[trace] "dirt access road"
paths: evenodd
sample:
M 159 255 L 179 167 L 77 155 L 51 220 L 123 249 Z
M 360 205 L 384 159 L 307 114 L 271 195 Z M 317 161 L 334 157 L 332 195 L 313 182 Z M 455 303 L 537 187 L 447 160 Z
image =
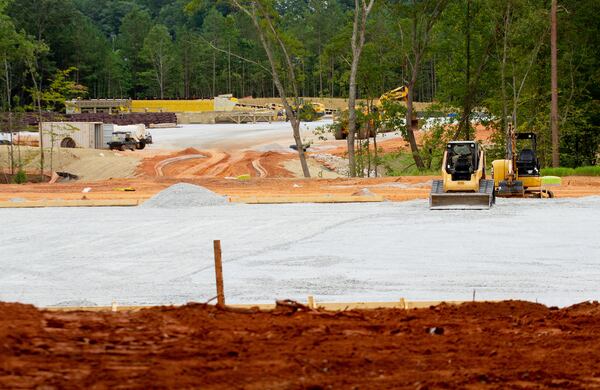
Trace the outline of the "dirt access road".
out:
M 185 125 L 171 129 L 156 129 L 152 131 L 154 144 L 149 146 L 146 155 L 138 169 L 138 175 L 151 177 L 156 176 L 164 176 L 182 178 L 205 177 L 234 177 L 238 176 L 263 177 L 301 177 L 302 173 L 297 154 L 289 145 L 295 144 L 289 122 L 272 122 L 274 123 L 198 125 Z M 324 119 L 319 121 L 301 124 L 301 134 L 303 142 L 312 144 L 311 151 L 316 152 L 341 147 L 345 141 L 322 141 L 314 130 L 332 123 L 331 119 Z M 314 159 L 309 158 L 308 163 L 313 177 L 334 178 L 340 176 Z
M 57 166 L 61 169 L 81 176 L 83 180 L 67 183 L 47 184 L 0 185 L 0 201 L 15 199 L 22 200 L 63 199 L 67 200 L 82 199 L 82 189 L 89 187 L 92 191 L 84 195 L 88 199 L 135 199 L 143 201 L 170 185 L 180 181 L 184 181 L 205 186 L 218 193 L 233 196 L 266 196 L 339 194 L 350 195 L 365 188 L 390 200 L 396 201 L 427 198 L 432 177 L 395 177 L 371 179 L 354 179 L 342 178 L 317 159 L 308 158 L 313 180 L 303 180 L 296 152 L 288 147 L 293 143 L 289 122 L 230 125 L 193 125 L 170 129 L 153 129 L 152 133 L 156 143 L 142 151 L 128 152 L 114 152 L 77 149 L 73 151 L 66 150 L 56 157 Z M 600 194 L 600 178 L 572 177 L 563 179 L 563 185 L 554 189 L 558 197 L 580 197 Z M 311 132 L 317 127 L 329 124 L 329 119 L 303 125 L 303 138 L 316 142 L 309 153 L 344 155 L 345 141 L 320 140 Z M 379 144 L 386 151 L 407 149 L 406 142 L 389 133 Z M 478 128 L 478 136 L 483 140 L 490 135 Z M 31 157 L 30 168 L 34 171 L 38 161 Z M 241 175 L 251 180 L 234 180 Z M 0 155 L 8 151 L 0 147 Z M 121 191 L 133 187 L 133 192 Z
M 532 303 L 509 301 L 499 303 L 468 303 L 457 307 L 444 305 L 428 309 L 330 312 L 314 311 L 294 311 L 287 307 L 268 313 L 262 312 L 236 313 L 198 304 L 178 308 L 160 307 L 134 312 L 101 313 L 39 311 L 32 306 L 0 303 L 0 388 L 56 388 L 73 387 L 118 388 L 291 389 L 490 388 L 495 389 L 566 388 L 600 388 L 600 304 L 584 303 L 560 310 Z
M 429 195 L 431 180 L 436 177 L 420 176 L 413 176 L 363 179 L 359 178 L 317 179 L 277 178 L 252 178 L 248 180 L 240 180 L 220 178 L 198 177 L 179 178 L 175 177 L 147 177 L 88 182 L 69 182 L 49 184 L 0 185 L 0 201 L 8 201 L 12 199 L 25 200 L 71 200 L 80 199 L 84 196 L 88 199 L 135 199 L 144 201 L 164 189 L 179 182 L 186 182 L 203 186 L 222 195 L 233 196 L 274 196 L 303 195 L 310 196 L 328 194 L 350 195 L 365 188 L 392 201 L 400 201 L 416 199 L 426 199 Z M 563 185 L 551 188 L 558 198 L 571 197 L 580 197 L 600 195 L 600 177 L 582 177 L 574 176 L 563 178 Z M 82 190 L 88 187 L 92 190 L 83 195 Z M 130 187 L 136 190 L 129 192 L 122 189 Z

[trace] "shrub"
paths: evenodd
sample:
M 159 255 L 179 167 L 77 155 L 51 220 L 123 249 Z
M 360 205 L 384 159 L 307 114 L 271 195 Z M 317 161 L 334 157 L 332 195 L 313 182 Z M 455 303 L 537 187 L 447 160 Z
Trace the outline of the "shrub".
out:
M 27 182 L 27 175 L 25 171 L 21 169 L 19 169 L 15 176 L 14 175 L 13 182 L 16 184 L 23 184 Z
M 319 119 L 319 115 L 311 104 L 304 104 L 299 107 L 301 108 L 300 109 L 298 115 L 299 119 L 304 122 L 311 122 L 316 120 Z

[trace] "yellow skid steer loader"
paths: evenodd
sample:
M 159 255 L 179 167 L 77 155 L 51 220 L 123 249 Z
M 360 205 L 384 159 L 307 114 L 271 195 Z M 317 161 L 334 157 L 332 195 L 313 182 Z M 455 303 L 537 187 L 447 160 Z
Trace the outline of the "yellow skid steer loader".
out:
M 433 180 L 430 198 L 430 209 L 435 210 L 462 209 L 490 209 L 495 202 L 494 187 L 494 180 L 486 180 L 485 171 L 485 153 L 476 141 L 452 141 L 447 144 L 443 157 L 442 174 L 442 180 Z

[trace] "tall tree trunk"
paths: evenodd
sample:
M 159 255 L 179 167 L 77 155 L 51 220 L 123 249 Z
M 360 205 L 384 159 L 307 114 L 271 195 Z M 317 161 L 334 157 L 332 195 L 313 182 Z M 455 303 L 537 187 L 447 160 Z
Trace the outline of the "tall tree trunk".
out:
M 474 101 L 474 98 L 476 94 L 482 74 L 491 56 L 492 50 L 495 44 L 496 39 L 490 39 L 478 65 L 477 70 L 474 75 L 474 77 L 470 77 L 470 82 L 465 93 L 463 108 L 463 112 L 461 118 L 458 128 L 453 137 L 456 141 L 462 133 L 465 133 L 466 138 L 470 138 L 470 133 L 468 129 L 470 126 L 470 116 Z M 497 33 L 500 29 L 498 23 L 494 29 Z
M 38 132 L 39 136 L 40 158 L 40 180 L 44 181 L 43 180 L 44 168 L 45 163 L 44 158 L 44 145 L 43 141 L 42 120 L 41 95 L 41 91 L 38 87 L 37 81 L 32 70 L 32 79 L 34 86 L 34 90 L 36 94 L 35 100 L 37 104 L 38 114 Z
M 355 12 L 351 42 L 353 58 L 352 59 L 349 86 L 349 93 L 348 108 L 349 112 L 348 119 L 348 134 L 347 138 L 349 167 L 349 173 L 351 177 L 356 177 L 356 164 L 354 144 L 356 128 L 356 104 L 357 84 L 356 80 L 361 53 L 365 41 L 366 23 L 368 15 L 375 0 L 371 0 L 367 6 L 366 0 L 355 0 Z
M 552 0 L 551 11 L 551 122 L 552 144 L 552 166 L 557 168 L 560 164 L 559 144 L 558 109 L 558 86 L 557 63 L 557 0 Z
M 272 77 L 274 87 L 277 87 L 281 100 L 291 124 L 294 138 L 304 176 L 309 179 L 310 173 L 304 151 L 304 146 L 302 142 L 300 130 L 300 121 L 298 117 L 298 112 L 295 113 L 288 101 L 286 91 L 279 75 L 275 58 L 272 49 L 267 40 L 267 35 L 260 23 L 256 8 L 259 4 L 254 3 L 248 8 L 244 6 L 237 0 L 231 0 L 234 5 L 248 15 L 251 19 L 257 31 L 259 39 L 265 51 L 271 67 Z M 280 47 L 284 55 L 290 80 L 292 84 L 294 93 L 294 98 L 297 108 L 298 95 L 295 74 L 291 60 L 286 48 L 268 17 L 265 20 L 269 28 Z M 262 13 L 266 13 L 264 9 Z
M 470 140 L 470 116 L 472 108 L 471 79 L 471 52 L 470 48 L 471 44 L 471 11 L 470 13 L 471 0 L 467 0 L 466 15 L 466 55 L 465 94 L 463 104 L 463 112 L 460 125 L 459 123 L 459 133 L 462 131 L 465 135 L 465 139 Z
M 319 97 L 323 98 L 323 80 L 322 59 L 322 52 L 321 31 L 321 27 L 319 23 L 318 45 L 318 49 L 319 63 L 318 62 L 319 70 Z
M 335 71 L 335 65 L 334 58 L 332 55 L 331 62 L 331 86 L 330 97 L 333 98 L 334 96 L 334 85 L 335 79 L 334 81 Z
M 232 93 L 231 88 L 231 44 L 229 39 L 228 42 L 228 89 L 227 93 Z
M 407 107 L 406 118 L 407 134 L 413 158 L 418 169 L 424 169 L 424 164 L 420 155 L 418 147 L 414 133 L 417 130 L 413 124 L 414 101 L 414 89 L 413 87 L 416 82 L 416 72 L 418 69 L 418 67 L 413 67 L 413 74 L 410 82 L 408 86 L 408 94 Z
M 510 25 L 510 1 L 507 5 L 504 22 L 503 49 L 503 54 L 501 66 L 501 82 L 502 104 L 502 108 L 503 116 L 501 121 L 502 129 L 505 136 L 506 150 L 505 159 L 512 159 L 512 149 L 510 146 L 511 140 L 511 136 L 509 131 L 507 118 L 508 116 L 508 107 L 506 89 L 506 71 L 507 49 L 508 30 Z
M 14 158 L 14 147 L 12 125 L 12 97 L 10 81 L 10 74 L 8 62 L 7 58 L 5 56 L 4 61 L 5 79 L 5 83 L 8 112 L 8 126 L 10 143 L 9 148 L 9 162 L 10 170 L 11 174 L 14 174 L 15 163 Z
M 420 67 L 422 52 L 427 43 L 419 46 L 417 12 L 415 8 L 413 8 L 412 29 L 411 33 L 412 49 L 414 57 L 412 62 L 411 77 L 407 86 L 408 90 L 406 120 L 407 134 L 413 158 L 418 169 L 423 169 L 424 165 L 420 154 L 414 133 L 417 129 L 413 126 L 414 108 L 414 88 L 416 84 Z M 416 6 L 413 1 L 413 7 Z
M 212 94 L 214 98 L 216 95 L 216 54 L 213 50 L 213 61 L 212 66 L 213 64 L 212 81 Z
M 414 133 L 417 129 L 413 124 L 413 117 L 416 117 L 414 107 L 414 91 L 420 70 L 421 62 L 425 52 L 429 44 L 430 34 L 431 30 L 443 11 L 447 4 L 447 0 L 437 0 L 433 9 L 427 12 L 422 12 L 417 9 L 417 0 L 412 0 L 412 25 L 411 30 L 412 60 L 410 53 L 406 55 L 406 61 L 409 65 L 411 69 L 411 73 L 410 80 L 407 86 L 408 90 L 406 120 L 406 130 L 414 161 L 418 169 L 422 169 L 425 167 L 419 152 Z M 425 14 L 429 17 L 421 23 L 420 28 L 419 17 L 424 16 L 421 14 Z M 404 77 L 404 68 L 401 69 Z

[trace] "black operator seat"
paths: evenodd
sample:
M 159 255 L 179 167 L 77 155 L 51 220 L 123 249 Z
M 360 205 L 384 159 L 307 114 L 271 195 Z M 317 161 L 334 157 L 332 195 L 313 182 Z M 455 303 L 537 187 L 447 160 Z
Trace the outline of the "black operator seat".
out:
M 520 151 L 519 156 L 517 160 L 517 168 L 521 174 L 533 173 L 537 168 L 537 161 L 535 153 L 532 149 L 524 149 Z
M 469 172 L 471 167 L 470 159 L 470 155 L 459 155 L 455 165 L 455 171 L 460 172 Z

